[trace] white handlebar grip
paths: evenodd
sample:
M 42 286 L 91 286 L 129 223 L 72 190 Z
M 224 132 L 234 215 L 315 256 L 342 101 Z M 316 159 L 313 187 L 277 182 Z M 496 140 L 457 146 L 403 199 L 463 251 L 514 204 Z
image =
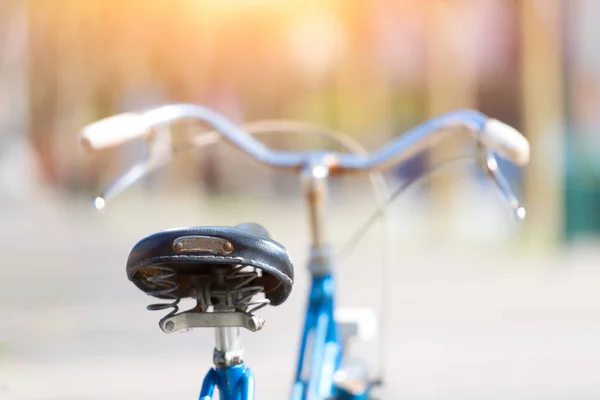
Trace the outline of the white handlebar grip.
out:
M 145 135 L 150 131 L 142 115 L 131 113 L 124 113 L 100 120 L 89 125 L 84 128 L 81 133 L 81 142 L 83 147 L 89 150 L 95 150 L 112 147 Z
M 489 119 L 481 133 L 481 140 L 487 147 L 513 162 L 519 166 L 524 166 L 529 162 L 530 156 L 530 146 L 528 141 L 522 134 L 512 127 L 496 119 Z

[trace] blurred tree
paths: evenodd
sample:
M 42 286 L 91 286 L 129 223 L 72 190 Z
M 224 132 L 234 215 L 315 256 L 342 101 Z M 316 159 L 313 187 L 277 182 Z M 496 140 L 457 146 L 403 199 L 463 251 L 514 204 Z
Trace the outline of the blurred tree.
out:
M 563 58 L 561 36 L 562 26 L 563 0 L 538 1 L 528 0 L 520 3 L 521 49 L 521 64 L 522 78 L 521 82 L 523 121 L 523 130 L 527 135 L 531 145 L 531 162 L 525 171 L 525 199 L 528 206 L 528 218 L 527 225 L 530 239 L 541 244 L 556 244 L 560 238 L 560 234 L 563 224 L 562 200 L 563 138 L 563 113 L 564 101 L 562 68 Z
M 597 50 L 600 45 L 600 30 L 597 20 L 600 10 L 600 3 L 593 0 L 582 0 L 568 4 L 566 21 L 568 29 L 567 43 L 568 91 L 569 104 L 568 115 L 569 121 L 566 151 L 565 202 L 566 219 L 564 233 L 568 239 L 592 236 L 600 237 L 600 136 L 599 132 L 600 120 L 600 56 Z
M 41 176 L 36 153 L 26 135 L 29 122 L 29 109 L 30 97 L 28 91 L 29 84 L 27 75 L 28 53 L 29 20 L 26 6 L 22 1 L 14 0 L 0 1 L 0 197 L 9 197 L 23 199 L 34 194 L 38 194 L 39 185 Z
M 477 63 L 475 42 L 477 25 L 471 23 L 479 17 L 479 7 L 475 7 L 470 0 L 462 0 L 454 2 L 433 2 L 428 5 L 426 20 L 428 28 L 427 37 L 427 110 L 430 117 L 456 109 L 469 109 L 476 108 L 478 78 L 476 72 Z M 431 180 L 432 188 L 432 196 L 439 225 L 437 231 L 445 241 L 448 236 L 451 221 L 456 209 L 457 199 L 461 197 L 460 191 L 468 170 L 464 167 L 453 169 L 441 175 L 433 176 Z M 468 142 L 461 138 L 454 137 L 446 140 L 430 154 L 430 163 L 435 166 L 448 157 L 458 155 Z

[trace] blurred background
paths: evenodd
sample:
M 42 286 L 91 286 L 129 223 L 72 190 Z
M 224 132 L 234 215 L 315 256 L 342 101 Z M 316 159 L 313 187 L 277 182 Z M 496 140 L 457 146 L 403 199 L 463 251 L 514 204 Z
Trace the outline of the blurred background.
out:
M 211 363 L 213 340 L 211 332 L 164 335 L 156 325 L 161 315 L 143 310 L 150 299 L 127 281 L 124 268 L 129 250 L 139 239 L 158 230 L 187 225 L 231 225 L 249 221 L 261 222 L 288 248 L 298 270 L 294 293 L 285 305 L 263 311 L 268 326 L 260 333 L 246 334 L 247 358 L 257 377 L 257 399 L 282 399 L 289 395 L 309 278 L 303 270 L 308 244 L 308 227 L 298 177 L 267 169 L 225 143 L 181 154 L 173 163 L 120 196 L 100 214 L 91 209 L 89 199 L 120 173 L 144 157 L 143 142 L 87 155 L 79 148 L 78 133 L 85 124 L 113 114 L 170 102 L 198 102 L 239 123 L 280 118 L 309 121 L 347 133 L 372 151 L 426 118 L 457 108 L 474 108 L 516 127 L 530 139 L 533 160 L 522 171 L 504 162 L 500 164 L 529 211 L 526 222 L 516 223 L 495 187 L 470 164 L 449 167 L 415 187 L 390 206 L 390 264 L 385 275 L 378 257 L 384 247 L 380 229 L 375 225 L 338 267 L 340 305 L 375 307 L 385 324 L 371 351 L 374 374 L 383 373 L 386 383 L 381 398 L 434 399 L 585 399 L 600 399 L 600 297 L 597 289 L 600 270 L 600 2 L 596 0 L 402 0 L 394 1 L 154 0 L 0 0 L 0 225 L 0 399 L 129 399 L 194 398 Z M 338 249 L 377 208 L 365 176 L 333 180 L 328 233 Z M 385 173 L 392 189 L 444 159 L 473 149 L 466 141 L 447 141 L 435 149 Z M 289 149 L 331 145 L 290 135 L 265 138 L 272 147 Z

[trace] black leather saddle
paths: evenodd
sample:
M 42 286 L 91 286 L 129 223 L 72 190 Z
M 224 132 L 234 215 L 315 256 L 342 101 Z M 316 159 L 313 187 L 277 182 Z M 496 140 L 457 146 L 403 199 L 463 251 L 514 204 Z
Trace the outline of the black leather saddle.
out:
M 263 273 L 251 284 L 263 286 L 263 291 L 273 306 L 281 304 L 288 298 L 292 288 L 294 276 L 293 266 L 285 248 L 280 244 L 269 238 L 265 229 L 256 224 L 244 224 L 237 227 L 192 227 L 167 230 L 148 236 L 137 243 L 133 248 L 128 259 L 126 269 L 128 277 L 140 290 L 161 299 L 193 297 L 194 288 L 202 277 L 210 277 L 215 266 L 248 266 L 256 268 Z M 175 284 L 170 286 L 163 283 L 168 279 Z

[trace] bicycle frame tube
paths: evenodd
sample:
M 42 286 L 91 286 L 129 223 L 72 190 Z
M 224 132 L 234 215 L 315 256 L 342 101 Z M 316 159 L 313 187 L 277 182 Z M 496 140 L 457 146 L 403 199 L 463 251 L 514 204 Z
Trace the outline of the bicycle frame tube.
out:
M 220 400 L 254 400 L 254 377 L 250 369 L 243 364 L 232 365 L 234 366 L 212 368 L 205 376 L 200 393 L 199 400 L 211 400 L 213 397 L 215 386 L 218 390 Z
M 316 276 L 312 278 L 312 282 L 307 313 L 302 338 L 295 380 L 291 396 L 292 400 L 320 400 L 332 398 L 343 400 L 367 400 L 370 392 L 370 387 L 364 391 L 351 393 L 335 385 L 334 374 L 339 369 L 344 353 L 343 346 L 334 317 L 335 303 L 335 292 L 333 275 L 329 274 L 321 277 Z
M 334 392 L 333 381 L 333 375 L 339 366 L 342 353 L 342 348 L 334 318 L 334 284 L 332 275 L 313 278 L 305 324 L 302 339 L 294 387 L 293 388 L 292 399 L 296 400 L 307 399 L 326 399 Z

